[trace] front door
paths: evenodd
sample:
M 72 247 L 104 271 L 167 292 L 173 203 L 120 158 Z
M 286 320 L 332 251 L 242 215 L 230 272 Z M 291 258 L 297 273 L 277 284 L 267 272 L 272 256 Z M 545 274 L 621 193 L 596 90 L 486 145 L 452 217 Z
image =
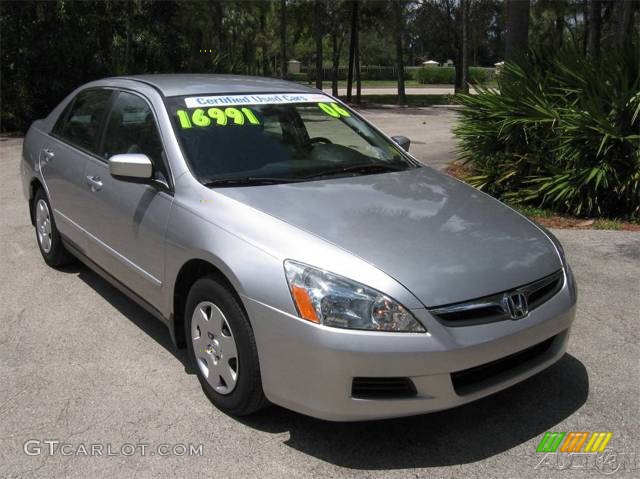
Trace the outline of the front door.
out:
M 164 244 L 166 227 L 173 199 L 170 189 L 161 186 L 167 184 L 168 175 L 165 164 L 163 147 L 153 113 L 147 101 L 140 96 L 126 92 L 119 92 L 107 119 L 100 154 L 101 159 L 95 158 L 89 159 L 85 173 L 90 197 L 90 208 L 94 216 L 90 226 L 93 237 L 90 246 L 92 259 L 109 273 L 152 305 L 160 304 L 164 275 Z M 154 166 L 155 181 L 150 184 L 140 184 L 113 179 L 109 172 L 108 160 L 111 156 L 126 153 L 142 153 L 150 158 Z

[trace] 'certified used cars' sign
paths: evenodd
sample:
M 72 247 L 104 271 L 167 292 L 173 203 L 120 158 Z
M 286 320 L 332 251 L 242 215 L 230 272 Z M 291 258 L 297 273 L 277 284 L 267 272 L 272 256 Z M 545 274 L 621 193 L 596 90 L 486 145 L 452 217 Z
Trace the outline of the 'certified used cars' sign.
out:
M 190 97 L 185 99 L 186 108 L 193 108 L 205 106 L 235 105 L 254 104 L 252 105 L 267 104 L 307 103 L 328 102 L 335 101 L 328 96 L 321 94 L 257 94 L 255 95 L 210 96 L 202 97 Z

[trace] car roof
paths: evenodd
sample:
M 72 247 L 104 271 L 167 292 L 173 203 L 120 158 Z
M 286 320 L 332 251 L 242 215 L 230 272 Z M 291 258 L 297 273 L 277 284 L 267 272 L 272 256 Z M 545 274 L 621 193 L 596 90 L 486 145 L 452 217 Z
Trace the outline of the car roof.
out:
M 278 79 L 254 76 L 211 74 L 150 74 L 144 75 L 121 76 L 116 78 L 142 82 L 152 86 L 168 97 L 173 96 L 200 94 L 253 93 L 300 92 L 311 93 L 318 93 L 317 89 L 296 83 Z

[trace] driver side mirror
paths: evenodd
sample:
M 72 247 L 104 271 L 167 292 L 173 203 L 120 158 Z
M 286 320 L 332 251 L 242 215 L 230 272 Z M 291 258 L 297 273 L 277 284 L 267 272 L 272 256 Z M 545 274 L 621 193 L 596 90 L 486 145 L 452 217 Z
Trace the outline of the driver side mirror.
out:
M 152 179 L 153 173 L 153 166 L 151 161 L 147 155 L 141 154 L 127 153 L 115 155 L 109 158 L 108 163 L 111 176 L 118 180 L 139 183 L 145 183 Z
M 409 151 L 410 143 L 410 139 L 404 136 L 392 136 L 391 139 L 403 149 L 408 152 Z

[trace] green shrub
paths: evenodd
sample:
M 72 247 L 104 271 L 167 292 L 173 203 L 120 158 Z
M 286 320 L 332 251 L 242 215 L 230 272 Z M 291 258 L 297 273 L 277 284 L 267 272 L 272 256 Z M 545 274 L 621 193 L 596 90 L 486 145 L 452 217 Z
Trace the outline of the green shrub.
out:
M 578 52 L 569 50 L 554 53 L 532 52 L 518 64 L 507 63 L 497 77 L 498 89 L 479 88 L 477 95 L 458 95 L 458 101 L 463 105 L 460 124 L 455 130 L 463 159 L 474 167 L 475 175 L 470 178 L 471 183 L 493 195 L 510 201 L 545 207 L 575 215 L 640 217 L 640 51 L 635 47 L 619 53 L 609 52 L 598 65 Z
M 469 67 L 469 76 L 471 84 L 485 84 L 495 79 L 495 68 L 477 67 Z
M 455 80 L 455 68 L 449 67 L 425 67 L 427 68 L 422 68 L 416 71 L 415 78 L 420 84 L 453 84 Z
M 416 81 L 423 84 L 454 84 L 455 80 L 455 67 L 425 67 L 416 70 L 414 76 Z M 481 67 L 469 67 L 469 81 L 473 84 L 485 84 L 494 79 L 494 69 Z
M 309 81 L 309 76 L 306 72 L 296 73 L 290 73 L 290 71 L 287 75 L 287 79 L 291 81 L 300 82 L 305 82 Z M 315 80 L 311 77 L 311 81 Z

